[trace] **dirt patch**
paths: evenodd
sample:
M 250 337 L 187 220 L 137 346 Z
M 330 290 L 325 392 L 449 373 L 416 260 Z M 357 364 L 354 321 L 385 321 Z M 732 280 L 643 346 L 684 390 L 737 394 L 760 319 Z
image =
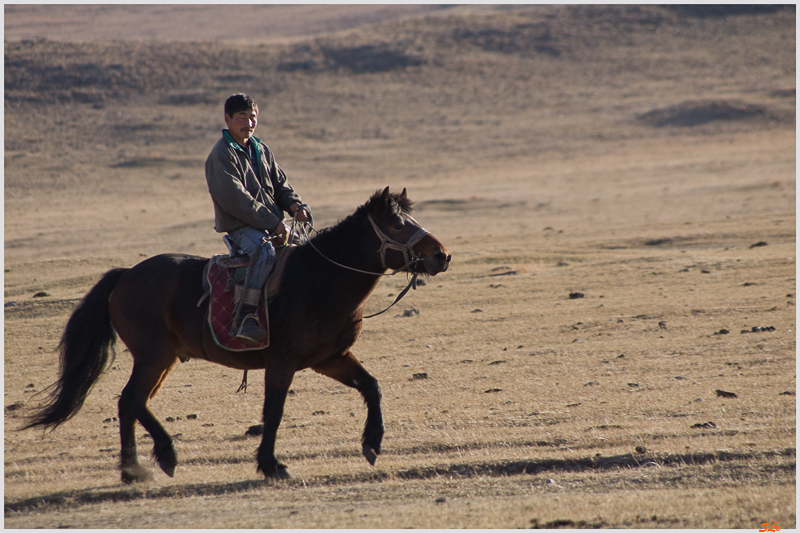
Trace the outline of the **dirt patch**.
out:
M 674 126 L 681 127 L 691 127 L 721 121 L 760 121 L 790 124 L 794 123 L 795 117 L 793 113 L 780 113 L 763 105 L 731 101 L 689 101 L 663 108 L 651 110 L 638 116 L 638 120 L 651 126 L 658 127 Z
M 138 41 L 155 40 L 165 42 L 265 42 L 342 31 L 392 20 L 456 10 L 453 6 L 418 5 L 326 6 L 300 5 L 205 6 L 201 8 L 186 5 L 138 6 L 106 5 L 102 6 L 60 5 L 41 6 L 31 5 L 6 5 L 5 10 L 5 39 L 13 41 L 43 38 L 67 42 L 110 41 Z
M 406 68 L 410 66 L 418 66 L 426 63 L 425 59 L 409 54 L 385 44 L 376 44 L 343 49 L 327 48 L 323 49 L 323 53 L 327 59 L 337 67 L 344 68 L 356 74 L 372 72 L 386 72 Z
M 557 57 L 562 53 L 564 46 L 552 33 L 551 26 L 545 22 L 538 24 L 517 25 L 508 29 L 498 29 L 462 30 L 457 32 L 453 37 L 458 41 L 463 41 L 477 46 L 486 51 L 508 54 L 534 54 L 539 53 Z
M 794 121 L 796 24 L 793 8 L 714 14 L 682 12 L 680 6 L 464 6 L 284 40 L 234 39 L 216 6 L 8 6 L 5 50 L 4 495 L 6 527 L 151 528 L 336 528 L 721 527 L 757 529 L 767 520 L 789 529 L 796 526 L 796 145 Z M 262 109 L 258 131 L 313 212 L 317 227 L 331 226 L 387 184 L 416 200 L 415 217 L 450 249 L 452 268 L 410 292 L 396 310 L 366 321 L 354 353 L 381 384 L 387 432 L 375 467 L 360 455 L 365 410 L 359 394 L 311 371 L 296 373 L 278 434 L 277 453 L 294 478 L 266 482 L 254 471 L 264 376 L 250 372 L 248 393 L 237 392 L 242 372 L 196 360 L 177 365 L 150 406 L 175 441 L 179 466 L 171 479 L 147 459 L 152 439 L 138 427 L 141 458 L 156 473 L 153 483 L 130 487 L 120 483 L 117 398 L 131 375 L 132 360 L 123 345 L 78 415 L 53 433 L 15 432 L 59 373 L 57 346 L 69 314 L 104 272 L 168 251 L 206 256 L 224 252 L 203 174 L 204 160 L 221 133 L 223 98 L 238 90 L 253 94 Z M 365 304 L 366 315 L 387 307 L 408 284 L 398 276 L 383 280 Z M 24 13 L 46 40 L 17 40 L 16 25 Z M 192 31 L 226 27 L 227 35 L 191 41 Z M 44 15 L 64 19 L 61 27 L 45 25 Z
M 669 6 L 669 9 L 687 16 L 699 18 L 718 18 L 734 16 L 759 15 L 772 14 L 782 10 L 791 11 L 795 11 L 795 6 L 785 5 L 683 5 L 679 6 Z

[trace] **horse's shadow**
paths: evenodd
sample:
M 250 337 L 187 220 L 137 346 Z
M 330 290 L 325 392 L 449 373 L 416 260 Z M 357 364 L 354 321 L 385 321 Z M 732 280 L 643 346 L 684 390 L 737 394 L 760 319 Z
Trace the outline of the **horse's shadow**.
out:
M 316 485 L 346 485 L 360 483 L 381 482 L 390 479 L 404 481 L 447 478 L 500 477 L 531 475 L 545 483 L 552 472 L 599 472 L 645 468 L 653 465 L 664 466 L 678 466 L 712 464 L 731 461 L 743 461 L 781 457 L 795 457 L 796 453 L 794 447 L 772 452 L 702 452 L 660 455 L 631 453 L 599 457 L 595 456 L 567 459 L 505 460 L 468 463 L 454 463 L 391 471 L 373 470 L 368 472 L 314 476 L 310 478 L 258 479 L 218 483 L 183 484 L 160 487 L 133 486 L 116 484 L 47 494 L 14 502 L 5 502 L 5 517 L 12 513 L 39 512 L 68 508 L 77 508 L 88 504 L 125 502 L 145 499 L 155 500 L 201 496 L 220 496 L 259 490 L 265 487 L 286 488 L 303 488 Z M 394 454 L 405 455 L 401 450 L 395 450 Z

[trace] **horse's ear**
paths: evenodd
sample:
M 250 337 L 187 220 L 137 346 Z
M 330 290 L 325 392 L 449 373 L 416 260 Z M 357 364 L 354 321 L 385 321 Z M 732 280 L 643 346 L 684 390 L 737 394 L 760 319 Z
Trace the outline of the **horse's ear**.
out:
M 400 195 L 400 197 L 403 199 L 407 199 L 407 191 L 405 187 Z
M 389 186 L 388 186 L 382 191 L 381 196 L 382 200 L 386 203 L 388 203 L 390 197 Z

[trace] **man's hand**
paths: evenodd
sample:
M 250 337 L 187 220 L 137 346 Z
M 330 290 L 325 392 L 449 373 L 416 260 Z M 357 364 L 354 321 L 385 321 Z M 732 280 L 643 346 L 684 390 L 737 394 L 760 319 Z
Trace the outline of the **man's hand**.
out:
M 296 216 L 297 220 L 304 222 L 308 221 L 308 216 L 306 210 L 301 208 L 302 204 L 300 202 L 296 202 L 290 206 L 290 211 L 293 216 Z
M 283 246 L 287 243 L 288 237 L 288 233 L 286 227 L 281 221 L 276 228 L 271 232 L 271 240 L 274 246 L 278 247 Z

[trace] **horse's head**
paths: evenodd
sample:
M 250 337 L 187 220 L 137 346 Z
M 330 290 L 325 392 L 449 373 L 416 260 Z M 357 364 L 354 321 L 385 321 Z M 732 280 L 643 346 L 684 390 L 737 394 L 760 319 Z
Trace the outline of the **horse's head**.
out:
M 381 192 L 376 192 L 368 203 L 368 217 L 381 243 L 379 250 L 382 264 L 385 268 L 434 275 L 447 270 L 452 256 L 441 242 L 426 230 L 410 215 L 413 203 L 408 199 L 405 188 L 400 194 L 389 192 L 389 186 Z

